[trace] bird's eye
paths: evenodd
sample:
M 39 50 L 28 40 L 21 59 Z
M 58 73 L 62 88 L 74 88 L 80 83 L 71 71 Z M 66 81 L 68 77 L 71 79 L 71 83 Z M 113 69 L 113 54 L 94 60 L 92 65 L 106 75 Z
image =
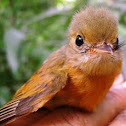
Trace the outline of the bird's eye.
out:
M 119 41 L 117 37 L 115 44 L 114 42 L 114 50 L 117 50 L 119 47 Z
M 116 43 L 118 46 L 119 42 L 118 37 L 116 40 Z
M 76 41 L 76 45 L 79 46 L 83 45 L 84 43 L 82 36 L 78 35 L 77 34 Z

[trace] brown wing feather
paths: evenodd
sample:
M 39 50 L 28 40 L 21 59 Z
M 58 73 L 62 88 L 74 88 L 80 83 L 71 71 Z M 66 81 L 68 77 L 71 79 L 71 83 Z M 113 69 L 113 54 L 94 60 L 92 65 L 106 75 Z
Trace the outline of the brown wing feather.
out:
M 40 108 L 47 102 L 60 90 L 64 87 L 66 83 L 67 77 L 66 73 L 62 72 L 58 75 L 54 73 L 49 73 L 46 75 L 42 75 L 44 76 L 40 78 L 44 78 L 41 81 L 39 80 L 36 82 L 37 83 L 35 87 L 31 87 L 33 88 L 30 90 L 29 90 L 28 86 L 33 84 L 31 83 L 34 82 L 35 83 L 34 81 L 30 81 L 20 89 L 19 90 L 15 97 L 9 102 L 3 106 L 0 110 L 0 124 L 4 121 L 10 119 L 12 119 L 16 117 L 36 111 Z M 37 74 L 33 76 L 37 76 Z
M 67 79 L 67 75 L 64 71 L 63 69 L 65 58 L 64 51 L 65 46 L 64 46 L 52 54 L 49 58 L 36 73 L 32 76 L 30 80 L 21 87 L 16 93 L 11 101 L 6 104 L 1 108 L 0 109 L 0 125 L 4 122 L 10 120 L 10 119 L 14 119 L 25 114 L 27 114 L 36 111 L 40 108 L 47 102 L 59 91 L 65 86 Z

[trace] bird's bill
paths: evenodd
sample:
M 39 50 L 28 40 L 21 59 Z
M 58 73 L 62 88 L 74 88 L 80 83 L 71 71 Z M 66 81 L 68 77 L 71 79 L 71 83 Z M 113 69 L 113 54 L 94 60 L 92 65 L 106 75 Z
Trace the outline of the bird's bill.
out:
M 102 45 L 91 48 L 90 51 L 91 52 L 102 54 L 113 54 L 113 50 L 111 46 L 106 44 L 102 44 Z

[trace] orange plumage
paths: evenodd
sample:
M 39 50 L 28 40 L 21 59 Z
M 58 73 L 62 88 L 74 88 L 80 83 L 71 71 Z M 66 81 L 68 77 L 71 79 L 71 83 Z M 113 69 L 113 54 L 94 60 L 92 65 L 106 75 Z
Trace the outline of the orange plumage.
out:
M 118 21 L 107 9 L 103 8 L 97 8 L 89 7 L 79 12 L 74 16 L 71 24 L 69 28 L 69 42 L 51 55 L 43 64 L 37 72 L 31 77 L 29 81 L 24 84 L 16 93 L 11 101 L 4 105 L 0 110 L 0 124 L 7 121 L 13 120 L 21 116 L 25 116 L 25 115 L 36 111 L 40 108 L 45 107 L 49 109 L 53 109 L 59 106 L 67 105 L 68 106 L 77 107 L 83 109 L 87 111 L 91 111 L 95 110 L 97 106 L 103 99 L 107 93 L 113 82 L 116 76 L 120 73 L 121 69 L 122 61 L 122 53 L 119 48 L 118 37 Z

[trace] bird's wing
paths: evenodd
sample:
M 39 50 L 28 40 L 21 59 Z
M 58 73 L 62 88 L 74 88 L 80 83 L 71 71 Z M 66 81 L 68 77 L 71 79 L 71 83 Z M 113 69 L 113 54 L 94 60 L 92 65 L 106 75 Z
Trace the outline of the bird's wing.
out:
M 48 71 L 48 70 L 44 73 L 42 72 L 41 74 L 41 70 L 37 72 L 36 72 L 27 83 L 18 90 L 15 95 L 13 99 L 2 107 L 0 110 L 0 124 L 3 122 L 5 122 L 11 119 L 11 120 L 22 115 L 31 113 L 32 112 L 36 111 L 40 108 L 47 102 L 59 91 L 65 86 L 67 79 L 67 75 L 64 71 L 52 72 Z

